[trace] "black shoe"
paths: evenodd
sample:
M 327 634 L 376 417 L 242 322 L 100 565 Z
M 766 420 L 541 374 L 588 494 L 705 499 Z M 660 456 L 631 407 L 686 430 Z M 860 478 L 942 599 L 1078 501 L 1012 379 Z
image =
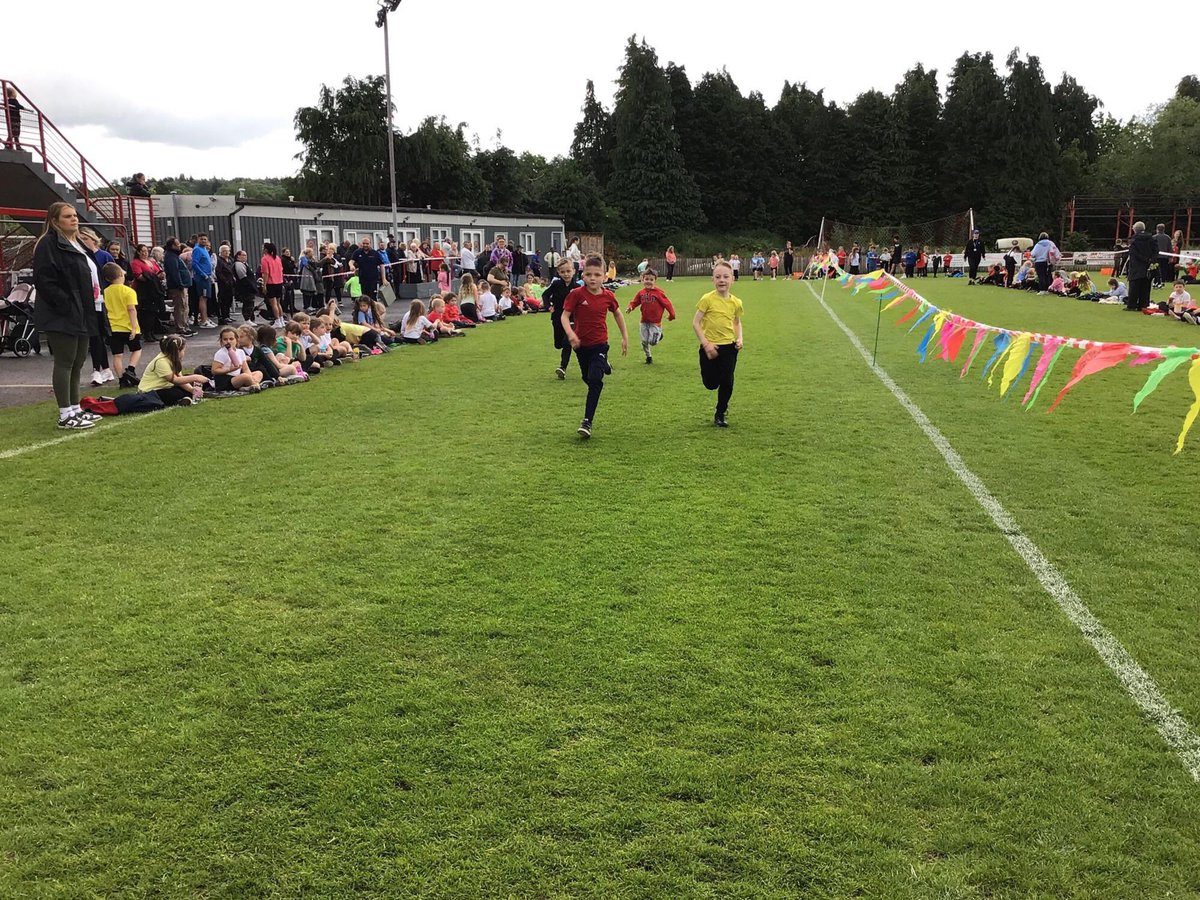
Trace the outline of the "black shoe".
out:
M 556 370 L 556 375 L 559 380 L 565 380 L 566 376 L 565 368 L 559 366 Z
M 136 388 L 138 385 L 138 379 L 134 376 L 127 372 L 121 375 L 118 380 L 119 386 L 123 388 Z
M 716 413 L 714 417 L 714 425 L 723 428 L 728 428 L 728 423 L 724 413 Z
M 646 356 L 645 361 L 646 364 L 652 364 L 653 360 L 651 356 Z
M 79 416 L 72 415 L 59 420 L 57 427 L 66 430 L 83 430 L 95 427 L 95 423 Z
M 592 425 L 589 419 L 584 419 L 578 429 L 578 433 L 584 438 L 587 439 L 591 437 L 592 433 Z

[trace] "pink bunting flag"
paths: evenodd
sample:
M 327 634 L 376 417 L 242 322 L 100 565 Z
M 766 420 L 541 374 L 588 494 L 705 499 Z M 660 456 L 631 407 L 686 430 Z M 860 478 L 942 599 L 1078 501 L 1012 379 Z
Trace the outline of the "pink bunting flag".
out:
M 1094 374 L 1119 364 L 1129 356 L 1132 345 L 1126 342 L 1090 346 L 1076 363 L 1070 380 L 1060 392 L 1053 403 L 1047 411 L 1049 413 L 1054 411 L 1069 391 L 1082 380 Z
M 980 328 L 977 333 L 971 350 L 960 374 L 960 378 L 965 377 L 969 370 L 980 348 L 988 333 L 987 328 Z
M 1066 338 L 1054 337 L 1047 337 L 1042 346 L 1042 350 L 1035 367 L 1031 382 L 1021 404 L 1027 404 L 1047 373 L 1050 363 L 1058 349 L 1066 342 Z

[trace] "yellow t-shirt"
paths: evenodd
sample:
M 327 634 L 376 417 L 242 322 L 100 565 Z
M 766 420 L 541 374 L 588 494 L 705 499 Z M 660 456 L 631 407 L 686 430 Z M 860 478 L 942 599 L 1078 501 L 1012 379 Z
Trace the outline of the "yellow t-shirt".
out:
M 370 329 L 366 326 L 362 326 L 357 324 L 342 321 L 340 324 L 340 328 L 343 335 L 347 342 L 353 346 L 357 346 L 360 342 L 362 337 Z
M 128 310 L 129 306 L 137 307 L 137 295 L 134 289 L 123 284 L 112 284 L 103 291 L 104 301 L 111 330 L 115 332 L 132 332 L 132 326 Z
M 707 340 L 715 345 L 730 344 L 735 340 L 733 324 L 735 318 L 740 320 L 743 316 L 743 302 L 732 294 L 723 300 L 715 290 L 701 296 L 696 308 L 704 314 L 701 323 L 701 329 Z
M 139 383 L 139 390 L 145 392 L 172 387 L 173 383 L 170 379 L 173 374 L 171 362 L 165 355 L 160 353 L 151 362 L 144 372 Z

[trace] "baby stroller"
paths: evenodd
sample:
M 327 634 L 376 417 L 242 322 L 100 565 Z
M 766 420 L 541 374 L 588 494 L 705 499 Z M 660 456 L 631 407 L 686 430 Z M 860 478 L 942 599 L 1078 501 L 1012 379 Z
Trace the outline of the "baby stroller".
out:
M 32 285 L 26 284 L 18 284 L 5 299 L 0 299 L 0 353 L 11 352 L 18 357 L 27 357 L 31 351 L 40 355 L 40 342 L 32 316 L 33 312 L 34 292 Z

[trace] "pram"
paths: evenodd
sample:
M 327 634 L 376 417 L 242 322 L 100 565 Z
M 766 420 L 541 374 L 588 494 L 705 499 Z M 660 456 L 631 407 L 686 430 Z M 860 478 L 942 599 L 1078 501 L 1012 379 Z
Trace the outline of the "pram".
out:
M 27 357 L 31 351 L 40 355 L 41 350 L 38 334 L 32 318 L 35 295 L 33 286 L 28 284 L 17 284 L 5 299 L 0 299 L 0 353 L 10 352 L 19 357 Z

